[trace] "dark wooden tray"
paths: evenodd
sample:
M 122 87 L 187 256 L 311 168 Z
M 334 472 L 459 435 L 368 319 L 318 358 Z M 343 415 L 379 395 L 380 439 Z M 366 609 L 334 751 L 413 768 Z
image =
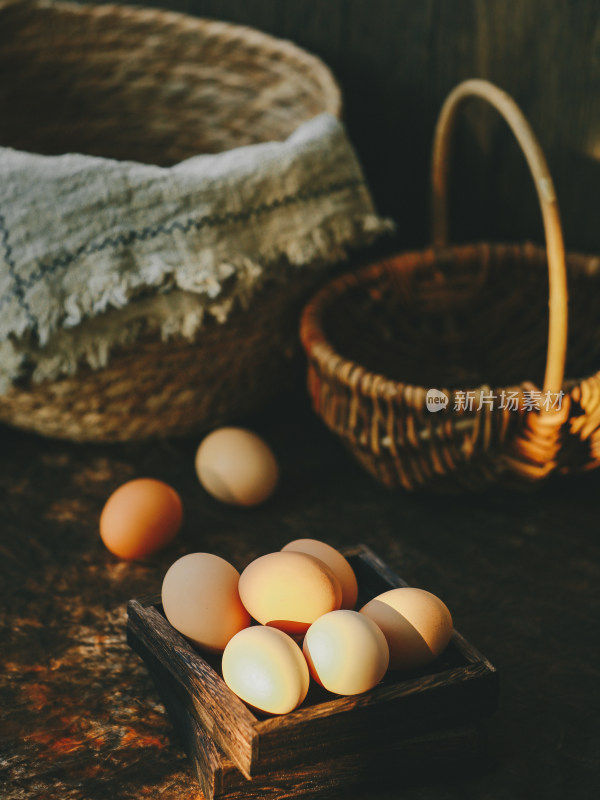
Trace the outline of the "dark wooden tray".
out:
M 351 697 L 334 697 L 313 683 L 303 706 L 287 715 L 271 717 L 250 711 L 229 689 L 220 676 L 220 657 L 201 654 L 169 625 L 161 610 L 159 597 L 128 602 L 128 643 L 144 659 L 191 759 L 206 797 L 221 800 L 238 797 L 297 797 L 358 785 L 387 763 L 413 765 L 438 759 L 454 759 L 459 752 L 475 753 L 481 746 L 479 722 L 495 709 L 498 691 L 497 672 L 487 659 L 455 631 L 446 650 L 435 662 L 411 675 L 389 672 L 382 683 L 369 692 Z M 345 553 L 357 575 L 360 604 L 391 588 L 407 585 L 364 545 Z

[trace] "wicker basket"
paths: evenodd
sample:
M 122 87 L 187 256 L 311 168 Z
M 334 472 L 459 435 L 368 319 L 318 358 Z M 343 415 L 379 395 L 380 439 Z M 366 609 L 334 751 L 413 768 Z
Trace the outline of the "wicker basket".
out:
M 314 408 L 372 474 L 389 487 L 428 488 L 441 491 L 481 488 L 500 481 L 515 485 L 532 485 L 555 473 L 579 472 L 600 465 L 600 339 L 596 322 L 600 313 L 600 259 L 579 255 L 565 257 L 557 202 L 547 164 L 530 127 L 511 98 L 487 81 L 471 80 L 460 84 L 449 96 L 441 112 L 434 141 L 432 168 L 433 248 L 423 251 L 402 254 L 330 282 L 306 307 L 301 321 L 301 338 L 309 359 L 309 388 Z M 523 150 L 532 173 L 543 212 L 547 251 L 532 245 L 479 244 L 460 246 L 447 245 L 447 181 L 450 138 L 459 106 L 473 95 L 488 101 L 506 118 Z M 564 379 L 567 344 L 567 270 L 570 291 L 569 368 L 571 377 Z
M 325 111 L 340 116 L 342 102 L 337 84 L 323 63 L 297 46 L 248 28 L 157 10 L 124 7 L 41 2 L 0 2 L 0 72 L 10 78 L 0 86 L 0 145 L 50 155 L 71 152 L 168 166 L 200 153 L 214 153 L 241 146 L 287 138 L 302 123 Z M 45 383 L 15 386 L 0 398 L 0 420 L 48 435 L 80 440 L 121 440 L 182 433 L 206 428 L 254 409 L 285 382 L 296 336 L 294 317 L 316 279 L 315 270 L 292 286 L 266 286 L 259 304 L 230 318 L 225 325 L 206 323 L 199 341 L 139 342 L 112 355 L 109 367 L 96 371 L 83 367 L 75 377 Z
M 0 73 L 9 77 L 0 90 L 1 144 L 43 154 L 78 153 L 168 166 L 200 153 L 215 153 L 246 145 L 286 138 L 303 122 L 325 111 L 339 116 L 341 107 L 340 91 L 328 68 L 318 59 L 293 44 L 245 27 L 158 10 L 112 5 L 90 5 L 22 0 L 1 0 L 0 5 Z

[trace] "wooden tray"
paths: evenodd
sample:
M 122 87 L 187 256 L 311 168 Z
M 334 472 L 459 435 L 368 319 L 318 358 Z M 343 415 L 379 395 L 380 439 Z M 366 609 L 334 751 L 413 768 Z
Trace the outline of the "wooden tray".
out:
M 157 597 L 128 602 L 128 643 L 144 659 L 195 768 L 204 793 L 209 800 L 240 797 L 287 797 L 308 796 L 360 785 L 376 770 L 384 772 L 386 764 L 413 766 L 442 759 L 453 760 L 461 753 L 473 754 L 481 750 L 480 721 L 495 709 L 498 691 L 497 673 L 491 663 L 456 631 L 444 653 L 427 668 L 410 674 L 391 672 L 372 691 L 352 697 L 335 697 L 313 683 L 305 703 L 295 711 L 275 718 L 253 712 L 229 690 L 220 675 L 220 656 L 202 655 L 166 621 Z M 360 591 L 357 607 L 383 591 L 406 584 L 364 545 L 345 553 L 356 574 Z

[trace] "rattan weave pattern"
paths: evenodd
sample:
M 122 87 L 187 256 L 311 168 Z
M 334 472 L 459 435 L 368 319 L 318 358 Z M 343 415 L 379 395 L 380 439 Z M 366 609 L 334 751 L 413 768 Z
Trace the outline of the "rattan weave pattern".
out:
M 315 410 L 374 476 L 389 487 L 428 488 L 442 492 L 482 488 L 497 482 L 529 487 L 553 474 L 584 471 L 600 465 L 600 258 L 575 254 L 565 257 L 557 201 L 545 158 L 524 116 L 510 97 L 487 81 L 471 80 L 458 85 L 445 102 L 436 129 L 432 165 L 432 198 L 433 246 L 425 251 L 405 253 L 336 279 L 324 286 L 304 309 L 300 335 L 309 360 L 308 386 Z M 472 96 L 487 100 L 503 114 L 521 144 L 535 181 L 545 224 L 546 250 L 530 244 L 481 244 L 453 246 L 447 242 L 447 186 L 449 143 L 458 108 Z M 446 393 L 447 407 L 432 412 L 426 397 L 431 388 Z M 517 398 L 516 409 L 501 401 L 510 393 Z M 463 402 L 469 391 L 474 399 L 471 408 Z M 569 372 L 564 376 L 568 336 Z
M 286 139 L 299 125 L 323 112 L 341 116 L 341 94 L 334 78 L 321 60 L 290 43 L 249 28 L 160 10 L 116 5 L 80 5 L 58 2 L 0 0 L 0 146 L 49 155 L 69 152 L 167 166 L 201 153 L 215 153 L 255 143 Z M 317 271 L 309 270 L 292 285 L 269 286 L 251 310 L 232 315 L 225 325 L 214 322 L 201 330 L 196 340 L 142 341 L 113 353 L 108 367 L 96 371 L 83 367 L 75 376 L 38 384 L 17 384 L 0 398 L 0 421 L 52 436 L 107 441 L 181 434 L 206 428 L 252 410 L 285 384 L 296 335 L 293 320 L 302 298 L 317 279 Z M 6 236 L 0 242 L 3 257 L 11 259 Z

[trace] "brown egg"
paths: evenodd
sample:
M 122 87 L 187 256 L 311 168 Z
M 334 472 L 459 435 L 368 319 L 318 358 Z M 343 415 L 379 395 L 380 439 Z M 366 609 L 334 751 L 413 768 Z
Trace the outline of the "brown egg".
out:
M 181 525 L 183 514 L 181 500 L 176 491 L 161 481 L 149 478 L 131 480 L 119 487 L 107 500 L 100 517 L 100 535 L 107 548 L 118 557 L 125 559 L 137 559 L 153 554 L 171 542 Z
M 353 570 L 346 558 L 337 550 L 324 542 L 314 539 L 306 538 L 292 541 L 282 548 L 282 552 L 292 551 L 308 554 L 321 560 L 330 568 L 339 580 L 342 590 L 342 596 L 341 609 L 353 609 L 356 604 L 358 592 L 357 580 Z
M 324 688 L 336 694 L 353 695 L 368 691 L 381 681 L 388 667 L 389 653 L 385 637 L 377 625 L 365 616 L 350 610 L 339 610 L 326 614 L 315 621 L 308 630 L 304 640 L 303 651 L 312 675 Z
M 205 553 L 191 553 L 177 560 L 167 571 L 162 584 L 162 602 L 165 615 L 172 626 L 198 646 L 212 652 L 221 652 L 236 633 L 250 625 L 250 617 L 240 601 L 238 590 L 239 573 L 230 563 L 216 555 Z
M 222 667 L 223 677 L 229 688 L 243 700 L 259 710 L 274 714 L 283 714 L 293 710 L 305 699 L 309 686 L 309 673 L 305 659 L 298 645 L 286 634 L 274 628 L 259 626 L 252 626 L 240 632 L 230 640 L 223 654 Z
M 382 630 L 387 640 L 390 652 L 390 669 L 399 669 L 408 670 L 420 667 L 430 662 L 442 653 L 451 638 L 453 627 L 452 617 L 446 605 L 434 594 L 418 588 L 406 587 L 387 591 L 367 603 L 359 612 L 375 622 Z
M 322 615 L 340 607 L 342 595 L 341 587 L 335 575 L 325 563 L 309 555 L 295 552 L 277 552 L 260 557 L 247 566 L 240 577 L 239 591 L 242 602 L 252 617 L 262 624 L 271 626 L 292 634 L 304 633 L 313 621 Z
M 203 440 L 198 449 L 195 461 L 197 475 L 202 485 L 209 493 L 222 502 L 244 506 L 252 506 L 263 502 L 274 492 L 278 479 L 278 467 L 273 453 L 263 440 L 255 434 L 245 429 L 230 427 L 224 427 L 214 431 Z

